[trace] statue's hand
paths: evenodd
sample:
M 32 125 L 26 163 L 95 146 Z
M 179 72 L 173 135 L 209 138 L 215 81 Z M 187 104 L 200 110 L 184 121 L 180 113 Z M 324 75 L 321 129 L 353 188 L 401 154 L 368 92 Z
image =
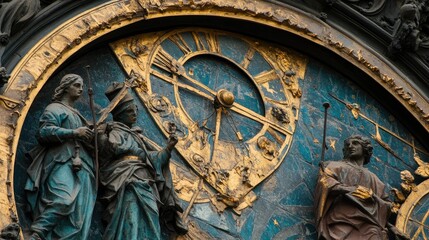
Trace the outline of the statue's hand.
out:
M 91 140 L 93 136 L 93 132 L 90 128 L 86 127 L 80 127 L 78 128 L 73 130 L 73 136 L 78 139 L 80 140 L 87 141 Z
M 173 134 L 171 135 L 170 135 L 168 139 L 167 148 L 169 151 L 173 150 L 178 141 L 178 139 L 177 135 Z
M 373 196 L 373 192 L 372 189 L 367 188 L 362 186 L 358 186 L 354 192 L 353 191 L 352 195 L 363 200 L 365 200 L 369 199 Z
M 97 125 L 97 133 L 100 134 L 105 134 L 107 130 L 107 125 L 106 123 L 102 123 L 102 124 Z

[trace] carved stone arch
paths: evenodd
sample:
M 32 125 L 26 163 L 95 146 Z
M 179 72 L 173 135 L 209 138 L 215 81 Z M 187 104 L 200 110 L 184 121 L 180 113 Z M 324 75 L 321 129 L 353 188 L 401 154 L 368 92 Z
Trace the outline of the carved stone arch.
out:
M 61 65 L 86 46 L 121 29 L 133 24 L 142 23 L 169 18 L 176 19 L 190 15 L 203 18 L 214 17 L 232 21 L 244 21 L 272 29 L 286 32 L 328 51 L 344 61 L 352 65 L 371 79 L 373 83 L 383 89 L 384 94 L 408 111 L 410 115 L 426 134 L 429 129 L 429 104 L 416 89 L 410 84 L 406 76 L 390 65 L 388 61 L 375 53 L 368 47 L 357 40 L 324 22 L 296 9 L 286 6 L 280 7 L 274 3 L 259 1 L 213 0 L 193 1 L 160 0 L 133 0 L 127 1 L 111 0 L 73 17 L 50 32 L 30 49 L 13 70 L 8 84 L 0 98 L 2 105 L 0 109 L 0 161 L 0 205 L 9 207 L 0 207 L 0 228 L 18 220 L 14 203 L 13 186 L 13 179 L 15 159 L 19 138 L 25 118 L 35 97 L 50 77 Z

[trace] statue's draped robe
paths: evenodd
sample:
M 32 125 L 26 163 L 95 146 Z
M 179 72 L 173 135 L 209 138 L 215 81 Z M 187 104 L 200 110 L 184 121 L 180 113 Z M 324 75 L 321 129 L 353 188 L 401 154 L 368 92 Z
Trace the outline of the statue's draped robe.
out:
M 127 126 L 118 122 L 109 123 L 106 137 L 100 141 L 101 149 L 101 155 L 100 180 L 103 190 L 102 199 L 107 201 L 106 218 L 108 222 L 103 239 L 113 239 L 117 240 L 124 239 L 160 239 L 161 235 L 159 216 L 159 208 L 168 205 L 174 209 L 176 206 L 171 190 L 173 186 L 164 180 L 163 170 L 168 169 L 168 164 L 170 156 L 170 152 L 166 149 L 159 151 L 148 151 L 145 141 L 138 128 L 131 129 Z M 166 191 L 161 191 L 160 187 Z
M 74 109 L 59 102 L 55 102 L 48 105 L 41 117 L 38 137 L 39 145 L 28 154 L 33 160 L 27 171 L 29 176 L 26 184 L 27 198 L 33 213 L 33 221 L 30 230 L 37 233 L 42 237 L 48 239 L 87 239 L 91 223 L 92 214 L 96 199 L 96 192 L 93 160 L 81 142 L 71 139 L 73 129 L 84 126 L 87 121 Z M 82 170 L 74 172 L 72 166 L 72 157 L 74 156 L 76 142 L 79 146 L 79 154 L 82 161 Z
M 378 240 L 387 239 L 387 233 L 386 226 L 391 204 L 388 201 L 388 196 L 385 192 L 385 185 L 379 180 L 377 176 L 365 168 L 354 165 L 346 160 L 327 162 L 324 171 L 320 173 L 315 195 L 316 203 L 316 217 L 319 239 L 355 239 Z M 374 196 L 370 199 L 366 200 L 362 200 L 354 196 L 350 193 L 344 194 L 339 194 L 336 189 L 339 185 L 350 186 L 363 186 L 373 190 Z

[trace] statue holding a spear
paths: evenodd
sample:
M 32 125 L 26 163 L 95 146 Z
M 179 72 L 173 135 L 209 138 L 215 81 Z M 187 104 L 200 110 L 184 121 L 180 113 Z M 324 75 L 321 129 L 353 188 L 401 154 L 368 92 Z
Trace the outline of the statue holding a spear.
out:
M 344 140 L 343 154 L 344 158 L 339 161 L 324 161 L 324 154 L 326 141 L 326 122 L 328 104 L 325 105 L 325 119 L 322 156 L 318 180 L 315 195 L 315 199 L 316 225 L 318 233 L 318 239 L 334 240 L 337 239 L 362 239 L 387 240 L 389 231 L 398 239 L 410 239 L 387 221 L 391 212 L 392 204 L 389 200 L 386 192 L 385 185 L 377 176 L 363 166 L 370 162 L 373 148 L 369 139 L 358 135 L 353 135 Z

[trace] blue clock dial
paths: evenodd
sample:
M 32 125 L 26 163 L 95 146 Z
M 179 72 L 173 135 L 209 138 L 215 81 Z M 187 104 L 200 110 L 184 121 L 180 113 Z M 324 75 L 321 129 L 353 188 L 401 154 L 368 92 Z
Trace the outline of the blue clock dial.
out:
M 215 189 L 219 198 L 228 205 L 235 206 L 258 184 L 274 172 L 285 158 L 293 137 L 299 112 L 301 92 L 299 84 L 305 73 L 306 59 L 291 51 L 245 37 L 225 32 L 208 29 L 182 29 L 169 32 L 148 33 L 120 41 L 111 46 L 127 72 L 134 71 L 141 75 L 145 86 L 138 94 L 156 122 L 165 135 L 176 134 L 180 137 L 176 149 L 197 175 Z M 129 43 L 144 47 L 147 51 L 126 61 L 122 60 L 128 55 Z M 157 106 L 163 106 L 162 110 Z

